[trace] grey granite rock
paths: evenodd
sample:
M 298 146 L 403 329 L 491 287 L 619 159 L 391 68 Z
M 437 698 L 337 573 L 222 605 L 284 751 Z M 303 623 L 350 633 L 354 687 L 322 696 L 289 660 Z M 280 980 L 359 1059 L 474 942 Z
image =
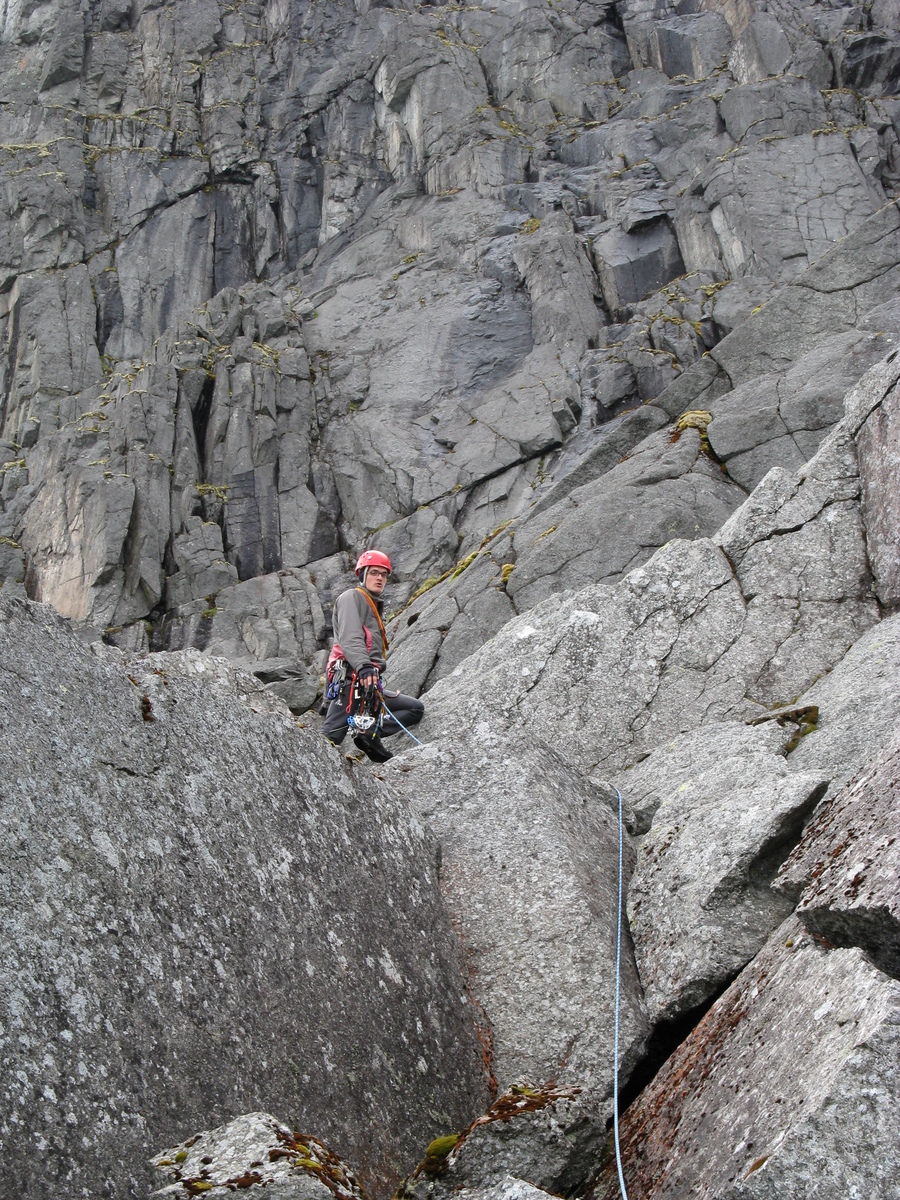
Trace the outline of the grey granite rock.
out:
M 862 507 L 869 559 L 875 582 L 874 586 L 880 602 L 891 610 L 900 605 L 900 556 L 896 553 L 900 535 L 900 506 L 894 484 L 900 469 L 900 364 L 896 353 L 888 358 L 882 369 L 863 379 L 854 395 L 848 398 L 848 415 L 854 415 L 857 404 L 865 405 L 865 417 L 855 433 L 858 448 L 862 486 Z
M 526 1179 L 533 1185 L 521 1200 L 540 1200 L 540 1196 L 585 1187 L 605 1142 L 605 1124 L 575 1090 L 547 1086 L 540 1088 L 516 1088 L 500 1096 L 483 1117 L 474 1123 L 449 1155 L 446 1172 L 433 1185 L 433 1195 L 503 1195 L 510 1175 Z M 415 1184 L 404 1189 L 408 1197 L 422 1194 Z M 521 1195 L 517 1188 L 513 1196 Z
M 444 1112 L 458 1128 L 483 1108 L 481 1064 L 453 935 L 438 893 L 435 847 L 392 789 L 372 776 L 363 781 L 314 733 L 297 729 L 285 706 L 251 677 L 193 652 L 136 659 L 82 643 L 49 608 L 5 598 L 1 597 L 3 662 L 4 864 L 9 901 L 4 911 L 4 1130 L 3 1193 L 25 1196 L 92 1190 L 98 1177 L 120 1193 L 149 1191 L 148 1154 L 214 1118 L 265 1106 L 285 1109 L 347 1156 L 378 1195 L 403 1175 L 406 1147 L 442 1131 Z
M 604 119 L 608 111 L 609 93 L 604 84 L 628 71 L 631 65 L 621 32 L 611 22 L 601 20 L 610 11 L 606 5 L 572 5 L 557 13 L 534 4 L 505 10 L 519 17 L 482 28 L 486 39 L 480 57 L 494 96 L 514 113 L 517 120 L 532 126 L 552 122 L 555 114 L 573 118 Z
M 0 577 L 5 582 L 23 584 L 25 573 L 25 556 L 21 546 L 13 539 L 3 534 L 0 538 Z
M 897 332 L 854 331 L 829 337 L 823 335 L 816 348 L 802 355 L 784 374 L 758 375 L 754 380 L 738 386 L 719 399 L 709 401 L 713 419 L 706 430 L 710 445 L 716 456 L 725 464 L 730 478 L 750 491 L 773 466 L 797 470 L 815 453 L 827 433 L 843 416 L 845 395 L 872 365 L 882 359 L 898 336 Z
M 776 290 L 770 281 L 756 277 L 745 276 L 725 283 L 714 293 L 712 313 L 713 320 L 722 337 L 726 336 L 746 320 L 772 298 Z
M 173 556 L 180 571 L 168 578 L 166 586 L 167 607 L 176 608 L 194 599 L 208 597 L 238 582 L 236 569 L 225 560 L 221 527 L 215 522 L 205 522 L 199 517 L 189 517 L 184 524 L 184 532 L 173 540 Z
M 462 1200 L 541 1200 L 541 1190 L 522 1179 L 517 1179 L 510 1175 L 505 1177 L 501 1182 L 488 1187 L 467 1190 Z
M 337 1195 L 343 1200 L 360 1200 L 362 1193 L 349 1167 L 315 1138 L 297 1134 L 268 1113 L 256 1112 L 243 1115 L 216 1129 L 193 1135 L 180 1144 L 155 1154 L 151 1162 L 171 1182 L 154 1192 L 153 1196 L 178 1196 L 191 1188 L 191 1180 L 207 1185 L 202 1190 L 214 1197 L 228 1195 L 238 1186 L 253 1196 L 266 1189 L 266 1194 L 289 1200 L 328 1200 L 329 1195 Z
M 427 592 L 402 611 L 390 628 L 396 649 L 390 670 L 398 684 L 417 691 L 442 679 L 513 616 L 560 587 L 576 586 L 589 580 L 614 580 L 677 532 L 693 535 L 700 529 L 712 530 L 743 497 L 698 450 L 697 432 L 689 431 L 673 451 L 669 435 L 641 439 L 642 433 L 665 424 L 666 416 L 653 406 L 644 406 L 607 428 L 593 448 L 543 494 L 526 517 L 490 541 L 473 563 L 447 572 L 443 581 L 427 581 Z M 662 516 L 656 507 L 656 499 L 665 491 L 669 510 Z M 606 539 L 595 538 L 598 527 L 607 530 Z
M 889 32 L 876 31 L 866 32 L 848 31 L 833 41 L 832 52 L 840 85 L 862 92 L 877 95 L 897 92 L 900 88 L 900 38 L 895 27 Z
M 897 1020 L 900 989 L 895 981 L 874 968 L 858 949 L 828 950 L 791 917 L 773 934 L 766 947 L 730 986 L 627 1112 L 620 1125 L 624 1176 L 630 1192 L 648 1197 L 684 1196 L 741 1198 L 816 1195 L 839 1199 L 854 1193 L 890 1197 L 895 1193 L 898 1164 L 894 1095 L 898 1084 Z M 619 1195 L 614 1162 L 608 1161 L 597 1186 L 597 1196 L 607 1200 Z
M 417 597 L 414 592 L 409 604 L 388 619 L 388 630 L 392 644 L 390 675 L 394 687 L 418 694 L 427 684 L 447 674 L 513 616 L 515 610 L 505 588 L 504 571 L 507 575 L 515 556 L 509 536 L 502 530 L 483 550 L 477 550 L 444 573 L 443 579 L 433 577 L 422 584 L 423 592 Z
M 711 530 L 743 496 L 735 487 L 731 494 L 710 463 L 708 485 L 720 506 L 698 523 L 695 491 L 685 492 L 684 525 L 676 528 L 672 523 L 679 510 L 674 486 L 687 487 L 693 475 L 680 475 L 676 467 L 647 476 L 648 524 L 642 522 L 640 464 L 653 457 L 657 467 L 666 462 L 668 447 L 663 434 L 634 451 L 632 438 L 623 440 L 625 428 L 637 430 L 659 410 L 648 405 L 611 428 L 609 443 L 602 442 L 574 469 L 568 468 L 557 483 L 542 486 L 531 514 L 517 522 L 514 555 L 499 561 L 490 578 L 499 587 L 499 567 L 516 559 L 505 589 L 520 610 L 562 586 L 573 586 L 600 578 L 613 578 L 628 567 L 631 547 L 654 545 L 653 521 L 661 517 L 660 497 L 667 495 L 666 528 L 655 535 L 660 541 L 677 532 L 688 535 Z M 874 310 L 858 332 L 822 338 L 785 373 L 758 377 L 730 392 L 711 359 L 703 359 L 667 388 L 657 402 L 674 417 L 688 408 L 710 407 L 714 418 L 707 431 L 711 448 L 744 487 L 753 487 L 774 464 L 796 469 L 811 455 L 841 414 L 846 390 L 895 337 L 893 316 L 886 310 L 880 318 Z M 416 631 L 401 627 L 404 660 L 412 654 L 419 663 L 408 679 L 418 688 L 443 676 L 455 663 L 448 655 L 442 667 L 434 666 L 444 651 L 436 635 L 424 636 L 425 624 Z M 456 616 L 454 607 L 437 607 L 439 628 L 446 634 Z M 618 467 L 611 454 L 618 448 L 633 457 Z M 449 584 L 441 584 L 427 602 L 437 606 Z M 682 455 L 697 435 L 688 431 L 675 456 Z M 736 283 L 711 291 L 714 304 Z M 510 611 L 494 603 L 493 620 Z M 608 537 L 596 539 L 597 527 L 611 529 Z M 602 476 L 591 485 L 576 489 L 582 480 Z M 474 649 L 479 640 L 467 635 L 467 650 Z M 642 548 L 630 563 L 640 562 L 648 548 Z M 601 352 L 592 352 L 589 361 L 599 360 Z M 498 626 L 478 626 L 490 633 Z M 702 455 L 693 470 L 705 463 Z M 780 395 L 785 397 L 782 417 Z
M 671 77 L 683 75 L 693 79 L 703 77 L 724 66 L 731 43 L 731 35 L 725 18 L 718 12 L 707 12 L 669 18 L 656 23 L 650 38 L 650 64 Z
M 509 730 L 511 736 L 554 713 L 555 748 L 583 768 L 619 771 L 664 741 L 701 723 L 748 717 L 798 696 L 830 669 L 880 616 L 871 588 L 859 502 L 860 482 L 855 443 L 845 423 L 839 424 L 807 466 L 793 477 L 775 468 L 715 536 L 716 545 L 706 540 L 670 542 L 614 587 L 595 585 L 548 599 L 518 618 L 432 688 L 423 733 L 435 728 L 468 729 L 482 719 Z M 517 558 L 507 589 L 521 567 L 521 549 Z M 559 696 L 571 697 L 560 712 Z
M 896 0 L 808 8 L 796 0 L 598 0 L 505 0 L 486 6 L 185 0 L 9 2 L 0 14 L 0 553 L 5 602 L 26 586 L 133 656 L 153 647 L 194 647 L 206 678 L 224 652 L 299 712 L 316 702 L 332 602 L 359 548 L 383 541 L 394 559 L 391 683 L 431 691 L 425 732 L 468 744 L 479 721 L 513 740 L 547 728 L 575 795 L 591 770 L 647 782 L 626 806 L 632 830 L 646 830 L 671 755 L 689 754 L 699 775 L 704 743 L 789 750 L 766 779 L 825 775 L 837 785 L 876 752 L 895 716 L 894 606 L 893 397 L 889 363 L 850 395 L 847 423 L 832 437 L 843 395 L 897 334 L 900 161 Z M 476 1126 L 454 1162 L 452 1186 L 503 1192 L 505 1173 L 571 1193 L 599 1146 L 606 1103 L 559 1097 L 541 1111 Z M 809 693 L 801 726 L 736 727 Z M 251 1094 L 225 1112 L 184 1107 L 194 1130 L 266 1101 Z M 756 852 L 745 842 L 728 858 L 729 826 L 716 852 L 726 866 Z M 695 541 L 740 506 L 715 543 Z M 768 1163 L 746 1181 L 762 1189 Z
M 95 317 L 88 272 L 82 264 L 49 275 L 39 272 L 19 275 L 10 292 L 9 364 L 7 369 L 3 435 L 27 447 L 36 442 L 43 421 L 54 431 L 60 419 L 61 397 L 75 394 L 93 383 L 100 376 L 100 359 L 95 339 Z
M 673 705 L 659 685 L 660 664 L 678 639 L 679 621 L 672 606 L 688 621 L 695 610 L 706 610 L 706 597 L 716 595 L 707 617 L 713 624 L 703 639 L 702 661 L 718 658 L 735 639 L 743 620 L 744 606 L 724 557 L 719 557 L 708 542 L 676 542 L 657 554 L 648 568 L 639 568 L 616 588 L 601 585 L 546 601 L 529 614 L 512 622 L 430 691 L 424 736 L 435 722 L 454 728 L 486 720 L 515 736 L 548 707 L 557 712 L 558 696 L 572 694 L 574 702 L 556 716 L 555 748 L 588 768 L 601 764 L 604 770 L 623 768 L 665 737 L 690 726 L 693 715 L 682 696 Z M 634 645 L 634 657 L 622 657 L 622 646 Z M 733 707 L 725 700 L 718 715 L 730 715 Z M 674 671 L 667 681 L 672 686 L 680 672 Z
M 455 563 L 460 542 L 459 536 L 446 515 L 426 506 L 407 517 L 379 531 L 376 536 L 378 547 L 390 556 L 393 567 L 390 591 L 392 608 L 399 599 L 406 600 L 412 593 L 417 581 L 441 574 Z
M 259 675 L 299 713 L 312 706 L 320 689 L 321 659 L 320 646 L 326 635 L 326 620 L 316 588 L 307 570 L 294 569 L 265 575 L 238 584 L 233 578 L 221 579 L 224 585 L 210 595 L 170 610 L 160 635 L 165 649 L 171 651 L 196 648 L 208 656 L 221 656 Z M 212 565 L 209 571 L 222 572 L 221 563 Z
M 804 888 L 796 913 L 808 928 L 840 946 L 861 946 L 879 967 L 895 977 L 900 966 L 900 925 L 898 907 L 898 860 L 895 835 L 900 794 L 900 743 L 895 733 L 880 755 L 867 761 L 856 781 L 820 808 L 780 872 L 774 886 L 787 893 Z
M 119 2 L 12 8 L 4 19 L 1 263 L 11 305 L 0 314 L 11 353 L 2 391 L 3 431 L 27 456 L 27 482 L 9 508 L 10 535 L 29 560 L 29 588 L 97 627 L 136 626 L 151 620 L 157 637 L 182 609 L 217 592 L 186 524 L 198 517 L 221 525 L 224 568 L 243 581 L 301 568 L 408 520 L 420 545 L 409 554 L 409 586 L 449 569 L 453 562 L 451 526 L 465 554 L 505 520 L 547 500 L 547 460 L 589 443 L 577 441 L 591 424 L 638 400 L 658 400 L 670 417 L 703 406 L 727 383 L 727 363 L 697 405 L 685 395 L 710 370 L 710 360 L 683 385 L 698 359 L 771 291 L 771 280 L 757 277 L 736 306 L 699 289 L 717 287 L 734 270 L 763 271 L 782 281 L 882 201 L 900 154 L 889 98 L 866 102 L 839 91 L 820 93 L 822 45 L 860 34 L 864 26 L 849 10 L 809 18 L 786 6 L 758 14 L 726 4 L 719 12 L 676 12 L 670 3 L 624 5 L 621 15 L 636 71 L 608 4 L 413 11 L 363 4 L 333 13 L 291 4 L 236 13 L 213 1 L 126 7 Z M 853 316 L 806 311 L 745 341 L 746 373 L 740 384 L 790 364 L 773 363 L 780 337 L 857 326 L 864 311 L 896 290 L 889 270 L 855 291 Z M 131 428 L 148 365 L 179 376 L 151 387 L 158 430 L 140 467 L 143 422 Z M 490 608 L 445 658 L 448 663 L 492 627 L 506 601 L 494 590 Z M 793 440 L 758 454 L 741 479 L 756 479 L 764 465 L 797 463 Z M 115 423 L 117 449 L 81 417 L 99 410 Z M 741 84 L 720 68 L 729 41 L 742 48 Z M 83 535 L 69 527 L 78 506 L 91 515 Z M 696 283 L 671 278 L 698 265 L 709 273 Z M 664 55 L 677 81 L 644 66 Z M 809 456 L 817 438 L 800 439 L 796 453 Z M 610 307 L 624 328 L 608 333 Z M 109 393 L 118 410 L 127 395 L 126 413 L 109 413 Z M 438 524 L 414 517 L 426 505 Z
M 675 237 L 665 221 L 659 221 L 650 228 L 630 233 L 615 229 L 597 239 L 593 245 L 593 253 L 606 304 L 614 313 L 625 308 L 684 272 L 684 267 Z
M 722 754 L 714 766 L 689 772 L 675 787 L 666 788 L 648 834 L 642 838 L 628 894 L 628 911 L 637 964 L 651 1021 L 674 1021 L 713 998 L 762 948 L 771 933 L 793 910 L 793 897 L 776 895 L 768 886 L 828 783 L 827 776 L 792 773 L 779 753 L 745 750 L 735 755 Z M 714 725 L 707 735 L 713 745 L 719 744 L 719 727 Z
M 146 617 L 162 597 L 164 585 L 163 557 L 171 529 L 169 463 L 173 455 L 174 426 L 172 410 L 178 390 L 175 368 L 147 366 L 117 387 L 115 380 L 103 391 L 91 389 L 74 400 L 60 429 L 37 442 L 29 471 L 30 503 L 21 517 L 23 539 L 31 561 L 31 593 L 54 605 L 62 614 L 100 628 Z
M 570 491 L 558 504 L 542 509 L 539 516 L 526 517 L 516 530 L 516 567 L 506 586 L 518 611 L 524 611 L 554 592 L 592 582 L 616 581 L 647 557 L 654 548 L 674 538 L 709 536 L 744 499 L 744 493 L 729 481 L 703 451 L 697 430 L 687 430 L 679 435 L 663 429 L 640 442 L 623 461 L 599 479 Z
M 658 747 L 645 757 L 611 779 L 611 784 L 620 789 L 633 821 L 632 833 L 638 836 L 647 833 L 664 797 L 676 792 L 684 782 L 696 775 L 705 773 L 720 760 L 742 756 L 778 755 L 783 752 L 791 735 L 775 722 L 766 721 L 759 725 L 749 725 L 743 722 L 723 721 L 709 727 L 703 727 L 680 735 Z
M 776 18 L 767 12 L 753 12 L 740 35 L 735 41 L 728 58 L 729 69 L 741 84 L 754 83 L 773 75 L 781 75 L 788 67 L 793 56 L 792 48 Z
M 84 21 L 81 12 L 73 6 L 61 4 L 53 28 L 53 35 L 45 57 L 40 80 L 40 90 L 44 92 L 58 85 L 80 77 L 83 65 L 85 45 Z
M 900 717 L 896 680 L 900 665 L 900 620 L 894 616 L 875 625 L 856 641 L 840 662 L 799 698 L 798 702 L 818 707 L 817 728 L 802 739 L 791 755 L 791 765 L 797 770 L 822 770 L 831 775 L 836 787 L 846 782 L 874 761 L 889 738 Z
M 735 87 L 726 92 L 720 103 L 720 111 L 728 133 L 739 143 L 748 145 L 764 138 L 794 137 L 803 134 L 811 134 L 828 124 L 829 114 L 821 93 L 806 80 L 778 79 Z
M 880 197 L 871 191 L 844 135 L 823 133 L 756 142 L 713 165 L 702 182 L 704 200 L 721 247 L 723 260 L 730 274 L 760 273 L 786 284 L 879 209 Z
M 461 940 L 472 991 L 484 1021 L 493 1074 L 501 1092 L 513 1085 L 579 1087 L 584 1117 L 602 1125 L 608 1115 L 611 1090 L 618 830 L 602 789 L 593 786 L 536 736 L 530 746 L 512 744 L 503 732 L 482 721 L 458 747 L 451 737 L 396 758 L 387 771 L 441 843 L 441 884 Z M 640 1054 L 647 1027 L 630 948 L 625 945 L 620 1048 L 624 1079 Z M 586 993 L 593 997 L 588 1011 L 581 1001 Z
M 854 327 L 860 315 L 895 296 L 900 275 L 900 256 L 897 233 L 900 228 L 900 216 L 893 202 L 876 213 L 829 251 L 805 273 L 715 347 L 711 354 L 736 386 L 762 372 L 765 363 L 768 370 L 783 370 L 813 347 L 825 328 L 832 334 Z

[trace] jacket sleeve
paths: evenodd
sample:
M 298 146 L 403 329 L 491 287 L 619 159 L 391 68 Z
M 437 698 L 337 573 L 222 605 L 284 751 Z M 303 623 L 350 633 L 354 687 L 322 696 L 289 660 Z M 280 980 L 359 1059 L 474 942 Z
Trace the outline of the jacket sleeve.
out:
M 333 625 L 335 641 L 339 642 L 344 655 L 353 671 L 358 671 L 361 665 L 372 662 L 363 630 L 363 621 L 358 601 L 353 591 L 348 591 L 341 594 L 336 601 L 333 612 Z

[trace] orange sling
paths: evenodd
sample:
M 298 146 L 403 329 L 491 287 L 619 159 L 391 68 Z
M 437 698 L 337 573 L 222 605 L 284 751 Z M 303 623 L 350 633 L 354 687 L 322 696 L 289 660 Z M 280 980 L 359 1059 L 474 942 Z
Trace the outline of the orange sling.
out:
M 385 627 L 381 615 L 375 602 L 372 598 L 368 591 L 359 586 L 356 590 L 365 598 L 376 618 L 382 639 L 383 645 L 383 655 L 386 662 L 389 645 Z

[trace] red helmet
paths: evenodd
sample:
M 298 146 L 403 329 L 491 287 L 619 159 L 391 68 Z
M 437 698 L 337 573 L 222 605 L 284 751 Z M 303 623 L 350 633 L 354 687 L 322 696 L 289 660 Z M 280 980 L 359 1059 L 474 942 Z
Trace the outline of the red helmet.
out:
M 390 574 L 392 570 L 391 562 L 387 555 L 377 550 L 367 550 L 361 554 L 356 564 L 355 571 L 357 578 L 364 579 L 365 571 L 370 567 L 376 567 L 384 569 Z

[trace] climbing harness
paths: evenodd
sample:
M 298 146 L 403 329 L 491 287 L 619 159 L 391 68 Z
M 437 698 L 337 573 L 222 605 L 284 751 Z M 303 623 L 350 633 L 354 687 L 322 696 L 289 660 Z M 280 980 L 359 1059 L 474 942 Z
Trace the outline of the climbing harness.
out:
M 400 729 L 410 737 L 418 746 L 422 747 L 423 743 L 414 735 L 406 727 L 387 706 L 382 697 L 382 701 L 386 714 L 398 725 Z
M 618 876 L 615 999 L 614 1066 L 613 1091 L 614 1143 L 619 1184 L 623 1200 L 628 1200 L 623 1174 L 619 1141 L 618 1086 L 619 1054 L 619 1023 L 620 1001 L 622 922 L 623 872 L 623 803 L 621 794 L 618 788 L 614 787 L 618 800 Z

